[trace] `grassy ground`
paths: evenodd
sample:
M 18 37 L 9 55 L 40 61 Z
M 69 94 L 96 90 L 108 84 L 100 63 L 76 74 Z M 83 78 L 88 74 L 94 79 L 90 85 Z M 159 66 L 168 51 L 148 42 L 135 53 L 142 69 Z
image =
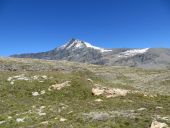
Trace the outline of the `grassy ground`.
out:
M 170 96 L 168 95 L 170 91 L 169 71 L 163 70 L 150 70 L 136 69 L 124 67 L 105 67 L 89 65 L 85 65 L 81 70 L 76 70 L 76 66 L 74 64 L 70 64 L 68 69 L 72 66 L 74 70 L 64 71 L 23 71 L 25 70 L 17 71 L 0 71 L 0 127 L 5 128 L 56 128 L 149 128 L 154 119 L 167 124 L 170 126 Z M 94 83 L 109 87 L 120 88 L 131 90 L 137 90 L 139 91 L 157 95 L 156 97 L 146 96 L 139 93 L 129 94 L 126 96 L 111 98 L 106 98 L 102 96 L 93 96 L 91 92 L 93 85 L 88 79 L 92 79 Z M 67 81 L 71 81 L 71 87 L 66 87 L 58 91 L 48 91 L 49 86 L 57 83 L 61 83 Z M 41 77 L 35 80 L 31 79 L 27 80 L 15 80 L 13 84 L 6 80 L 10 77 L 15 76 L 25 74 L 26 78 L 31 78 L 34 76 L 39 76 Z M 37 92 L 40 94 L 34 97 L 32 92 Z M 104 101 L 101 102 L 96 102 L 95 100 L 100 98 Z M 44 75 L 46 75 L 47 79 L 40 78 Z M 41 91 L 45 91 L 45 93 L 40 95 Z M 166 116 L 166 119 L 162 118 Z M 21 119 L 23 121 L 17 121 Z

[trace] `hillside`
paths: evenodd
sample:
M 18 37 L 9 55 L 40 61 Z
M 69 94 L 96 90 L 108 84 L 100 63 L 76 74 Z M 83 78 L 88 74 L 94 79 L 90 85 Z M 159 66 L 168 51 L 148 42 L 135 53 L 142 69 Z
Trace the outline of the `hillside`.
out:
M 143 49 L 138 48 L 134 49 L 130 48 L 121 48 L 109 49 L 101 48 L 94 46 L 87 42 L 76 39 L 72 39 L 62 46 L 46 52 L 27 54 L 19 54 L 13 55 L 10 57 L 25 58 L 34 58 L 38 59 L 55 60 L 65 60 L 75 62 L 81 62 L 85 63 L 102 65 L 117 66 L 118 66 L 141 67 L 147 69 L 156 68 L 154 69 L 170 68 L 170 49 L 160 48 L 141 48 Z
M 12 58 L 0 58 L 0 127 L 5 128 L 17 127 L 36 128 L 56 127 L 63 128 L 90 128 L 88 127 L 101 128 L 154 128 L 155 124 L 167 127 L 170 126 L 170 74 L 170 70 L 164 70 L 148 69 L 120 66 L 109 66 L 95 65 L 75 62 L 32 59 Z

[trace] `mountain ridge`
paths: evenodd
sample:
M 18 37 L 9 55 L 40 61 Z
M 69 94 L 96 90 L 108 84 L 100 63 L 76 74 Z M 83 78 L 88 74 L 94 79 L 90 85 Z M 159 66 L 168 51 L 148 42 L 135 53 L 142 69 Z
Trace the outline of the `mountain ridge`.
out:
M 11 55 L 10 57 L 25 58 L 48 59 L 46 60 L 64 60 L 80 62 L 86 63 L 103 65 L 116 66 L 118 65 L 123 66 L 137 67 L 148 68 L 165 68 L 170 67 L 170 49 L 166 48 L 117 48 L 107 49 L 94 46 L 87 42 L 79 40 L 80 39 L 72 39 L 63 45 L 52 50 L 46 52 L 22 54 Z

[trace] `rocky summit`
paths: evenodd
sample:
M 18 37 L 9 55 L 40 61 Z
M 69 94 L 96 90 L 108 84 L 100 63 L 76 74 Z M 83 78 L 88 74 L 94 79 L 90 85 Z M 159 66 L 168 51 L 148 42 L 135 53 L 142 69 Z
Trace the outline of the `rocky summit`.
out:
M 63 60 L 79 62 L 102 65 L 117 66 L 141 67 L 144 68 L 160 68 L 158 69 L 166 68 L 170 68 L 170 49 L 166 48 L 115 48 L 111 48 L 109 49 L 101 48 L 94 46 L 87 42 L 76 39 L 72 39 L 65 44 L 64 45 L 49 51 L 45 52 L 26 54 L 19 54 L 11 55 L 11 57 L 24 58 L 33 58 L 51 60 Z

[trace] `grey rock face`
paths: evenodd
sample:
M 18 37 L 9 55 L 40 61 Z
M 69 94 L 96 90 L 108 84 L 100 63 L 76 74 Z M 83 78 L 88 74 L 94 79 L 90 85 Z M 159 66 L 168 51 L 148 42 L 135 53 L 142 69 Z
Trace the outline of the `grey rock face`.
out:
M 38 53 L 25 54 L 13 55 L 10 57 L 25 58 L 35 58 L 39 59 L 56 60 L 64 60 L 80 62 L 94 64 L 118 66 L 143 67 L 141 68 L 170 68 L 170 49 L 161 48 L 137 49 L 124 48 L 110 49 L 105 49 L 96 47 L 86 42 L 75 39 L 71 39 L 69 42 L 62 46 L 58 48 L 56 48 L 50 51 Z

